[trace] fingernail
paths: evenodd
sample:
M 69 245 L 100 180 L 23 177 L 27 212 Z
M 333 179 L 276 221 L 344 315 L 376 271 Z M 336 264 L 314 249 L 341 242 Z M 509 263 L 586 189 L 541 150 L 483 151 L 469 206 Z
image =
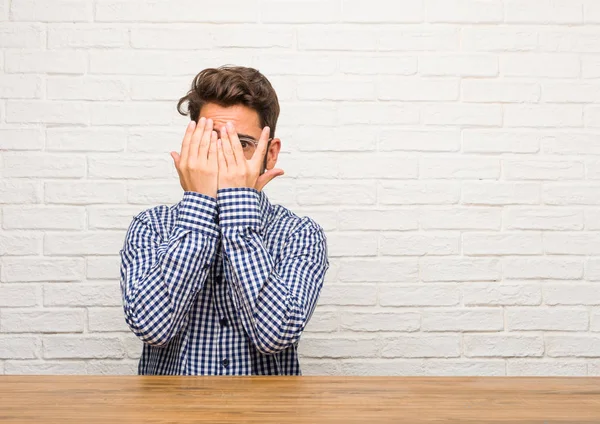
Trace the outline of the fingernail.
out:
M 188 124 L 188 129 L 190 129 L 194 126 L 195 122 L 196 121 L 191 120 Z

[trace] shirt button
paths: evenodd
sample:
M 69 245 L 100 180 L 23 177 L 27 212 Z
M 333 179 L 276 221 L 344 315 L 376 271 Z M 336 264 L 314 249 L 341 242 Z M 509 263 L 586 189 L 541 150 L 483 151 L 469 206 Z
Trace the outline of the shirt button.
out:
M 228 367 L 229 363 L 230 363 L 229 360 L 230 359 L 225 358 L 227 359 L 223 359 L 222 361 L 222 365 L 225 367 Z
M 228 324 L 228 322 L 226 318 L 222 318 L 220 321 L 220 325 L 224 327 L 226 327 Z

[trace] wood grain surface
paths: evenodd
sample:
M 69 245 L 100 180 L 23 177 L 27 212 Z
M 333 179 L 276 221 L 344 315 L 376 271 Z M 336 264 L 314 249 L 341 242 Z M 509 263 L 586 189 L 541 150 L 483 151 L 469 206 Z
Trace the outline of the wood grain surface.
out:
M 600 378 L 510 377 L 210 377 L 187 376 L 0 376 L 0 423 L 189 423 L 206 422 L 215 423 L 236 422 L 259 423 L 431 423 L 600 423 Z

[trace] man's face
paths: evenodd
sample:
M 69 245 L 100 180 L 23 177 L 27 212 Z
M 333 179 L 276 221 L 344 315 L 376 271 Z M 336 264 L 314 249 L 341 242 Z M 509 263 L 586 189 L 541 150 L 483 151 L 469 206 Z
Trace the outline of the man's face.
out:
M 207 103 L 202 107 L 199 117 L 211 118 L 214 123 L 214 128 L 220 136 L 221 129 L 228 121 L 232 122 L 242 145 L 247 160 L 252 158 L 252 155 L 255 149 L 252 141 L 258 143 L 262 130 L 258 113 L 254 110 L 244 105 L 237 105 L 225 107 L 220 106 L 214 103 Z M 280 140 L 275 138 L 270 143 L 265 157 L 263 161 L 263 167 L 261 170 L 261 175 L 265 169 L 272 169 L 275 165 L 280 148 Z

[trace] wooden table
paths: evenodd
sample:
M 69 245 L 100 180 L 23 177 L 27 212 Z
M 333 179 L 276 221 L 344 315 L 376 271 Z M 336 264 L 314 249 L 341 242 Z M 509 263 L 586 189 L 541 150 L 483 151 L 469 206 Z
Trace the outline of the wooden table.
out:
M 170 376 L 0 376 L 0 423 L 195 423 L 199 422 L 298 423 L 421 423 L 426 422 L 467 423 L 600 423 L 600 378 L 448 377 L 431 378 L 421 377 L 218 377 Z

